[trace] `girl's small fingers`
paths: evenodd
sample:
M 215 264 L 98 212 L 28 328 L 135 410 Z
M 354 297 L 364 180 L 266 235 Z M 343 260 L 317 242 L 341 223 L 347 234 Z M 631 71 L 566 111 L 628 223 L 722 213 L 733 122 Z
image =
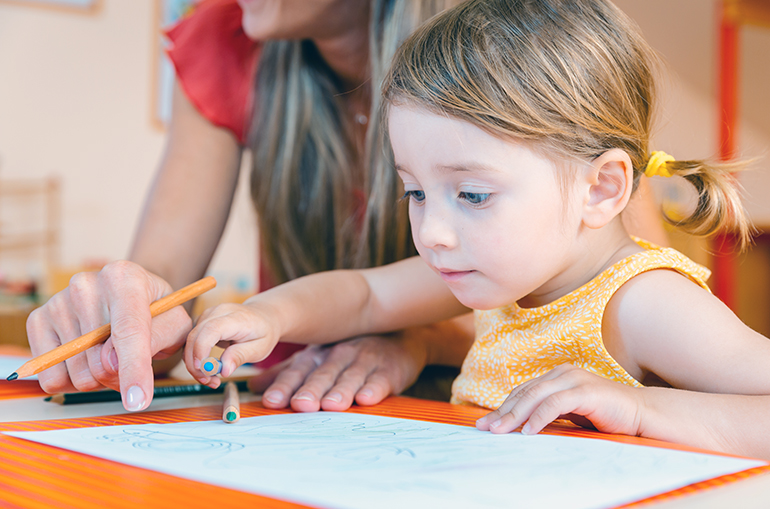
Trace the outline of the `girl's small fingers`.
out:
M 265 339 L 256 339 L 254 340 L 230 345 L 224 351 L 221 356 L 222 368 L 221 373 L 222 377 L 230 377 L 236 368 L 248 362 L 257 362 L 266 358 L 270 353 L 275 345 L 274 343 Z
M 577 411 L 581 403 L 581 391 L 573 389 L 568 389 L 551 394 L 542 401 L 532 412 L 522 430 L 522 434 L 535 434 L 540 432 L 545 426 L 564 415 Z
M 527 381 L 514 388 L 510 394 L 506 398 L 504 402 L 496 409 L 476 421 L 476 427 L 483 431 L 488 431 L 491 423 L 495 422 L 510 411 L 515 405 L 520 397 L 527 389 L 542 379 L 540 378 L 536 378 Z
M 529 420 L 531 415 L 541 404 L 544 400 L 553 394 L 567 388 L 563 377 L 559 377 L 551 380 L 540 380 L 518 393 L 513 405 L 496 421 L 489 423 L 489 430 L 494 433 L 507 433 L 517 428 Z

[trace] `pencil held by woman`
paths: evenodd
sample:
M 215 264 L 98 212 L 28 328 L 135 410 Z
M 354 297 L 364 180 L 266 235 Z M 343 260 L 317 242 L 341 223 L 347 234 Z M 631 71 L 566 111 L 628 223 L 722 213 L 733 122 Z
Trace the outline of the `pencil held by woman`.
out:
M 56 348 L 34 358 L 24 364 L 6 379 L 10 381 L 35 375 L 86 350 L 103 342 L 110 336 L 112 325 L 108 323 L 72 341 L 63 344 Z M 186 302 L 202 294 L 216 286 L 216 280 L 210 276 L 202 279 L 153 302 L 150 306 L 150 314 L 154 317 Z

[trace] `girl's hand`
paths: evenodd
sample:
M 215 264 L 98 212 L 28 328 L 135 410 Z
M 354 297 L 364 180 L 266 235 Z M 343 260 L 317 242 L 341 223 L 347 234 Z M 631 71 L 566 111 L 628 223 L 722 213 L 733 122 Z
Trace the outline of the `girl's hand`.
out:
M 524 383 L 515 388 L 500 407 L 477 421 L 476 428 L 497 433 L 509 433 L 524 423 L 521 433 L 526 434 L 536 434 L 555 419 L 566 418 L 581 426 L 592 427 L 604 432 L 638 436 L 644 405 L 642 390 L 605 379 L 569 364 L 564 364 L 537 378 Z
M 208 357 L 213 346 L 217 345 L 225 349 L 220 358 L 222 364 L 221 377 L 229 377 L 237 367 L 247 362 L 257 362 L 267 357 L 279 340 L 280 332 L 277 321 L 272 313 L 262 306 L 247 301 L 243 304 L 223 304 L 206 310 L 188 336 L 184 354 L 184 361 L 189 372 L 202 384 L 217 388 L 222 380 L 216 376 L 210 377 L 200 370 L 202 360 Z

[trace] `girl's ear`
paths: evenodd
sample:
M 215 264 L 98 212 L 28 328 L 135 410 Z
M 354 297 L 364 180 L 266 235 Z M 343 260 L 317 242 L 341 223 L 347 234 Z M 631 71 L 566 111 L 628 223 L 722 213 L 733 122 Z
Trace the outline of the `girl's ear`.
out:
M 583 208 L 583 223 L 589 228 L 596 229 L 604 226 L 621 213 L 629 201 L 633 186 L 633 167 L 629 156 L 625 151 L 618 149 L 610 149 L 592 161 L 586 171 L 588 187 L 588 195 Z

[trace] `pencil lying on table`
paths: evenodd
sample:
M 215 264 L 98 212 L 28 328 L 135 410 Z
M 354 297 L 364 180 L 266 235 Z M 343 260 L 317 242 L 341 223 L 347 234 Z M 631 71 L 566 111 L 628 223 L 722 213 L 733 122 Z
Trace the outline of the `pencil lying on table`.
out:
M 72 341 L 65 343 L 58 347 L 34 358 L 24 364 L 6 379 L 10 381 L 34 375 L 71 357 L 105 341 L 110 336 L 111 328 L 109 323 Z M 216 281 L 213 277 L 209 276 L 202 279 L 153 302 L 150 306 L 151 317 L 154 317 L 188 301 L 202 294 L 216 286 Z
M 121 397 L 120 392 L 112 390 L 85 391 L 84 392 L 55 394 L 44 399 L 47 401 L 64 405 L 120 401 Z M 182 383 L 162 385 L 155 385 L 153 392 L 153 399 L 168 397 L 202 395 L 224 393 L 226 385 L 224 384 L 215 389 L 200 384 L 196 383 Z M 228 383 L 233 383 L 238 391 L 248 391 L 246 378 L 229 381 Z

